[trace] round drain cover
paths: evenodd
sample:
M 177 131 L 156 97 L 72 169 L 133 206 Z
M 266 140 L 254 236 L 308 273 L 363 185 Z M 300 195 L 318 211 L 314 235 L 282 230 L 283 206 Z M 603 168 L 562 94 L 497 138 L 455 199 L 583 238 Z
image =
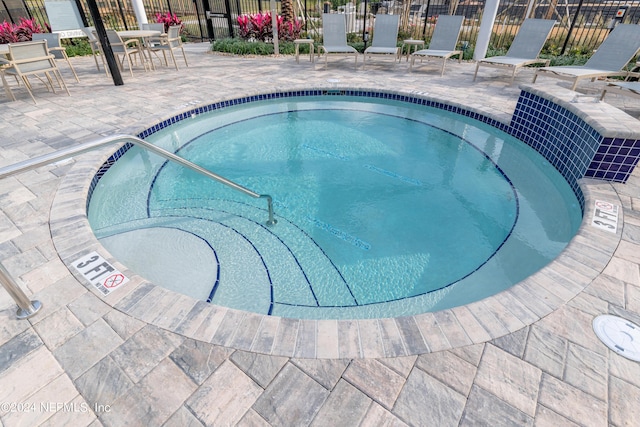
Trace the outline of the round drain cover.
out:
M 599 315 L 593 321 L 593 327 L 594 331 L 598 337 L 607 347 L 626 358 L 640 362 L 640 327 L 625 319 L 611 315 Z

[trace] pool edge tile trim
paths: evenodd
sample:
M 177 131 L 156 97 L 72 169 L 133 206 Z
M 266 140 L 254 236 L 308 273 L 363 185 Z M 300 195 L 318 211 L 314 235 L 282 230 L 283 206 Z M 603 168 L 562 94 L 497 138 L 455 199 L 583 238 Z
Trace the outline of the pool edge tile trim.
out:
M 162 307 L 154 307 L 156 300 L 149 300 L 154 294 L 155 285 L 134 274 L 116 260 L 103 248 L 90 230 L 86 214 L 87 195 L 93 182 L 87 178 L 87 171 L 97 171 L 113 154 L 113 149 L 106 149 L 86 155 L 77 161 L 61 184 L 52 203 L 50 228 L 54 245 L 62 260 L 73 274 L 71 264 L 78 256 L 95 250 L 130 278 L 127 285 L 104 298 L 90 285 L 74 274 L 75 278 L 86 288 L 114 308 L 135 318 L 137 309 L 148 304 L 143 316 L 149 323 L 183 336 L 203 341 L 216 342 L 242 350 L 287 357 L 321 358 L 325 350 L 318 350 L 319 346 L 342 349 L 338 356 L 342 358 L 361 358 L 378 354 L 380 349 L 362 344 L 360 326 L 378 327 L 385 357 L 402 356 L 440 351 L 492 340 L 530 325 L 570 301 L 592 282 L 577 284 L 573 294 L 553 304 L 532 308 L 526 294 L 540 287 L 535 282 L 535 276 L 555 268 L 552 263 L 523 281 L 495 295 L 473 303 L 482 305 L 486 312 L 470 310 L 467 306 L 394 319 L 355 319 L 358 325 L 359 345 L 355 348 L 351 345 L 342 346 L 341 334 L 319 333 L 318 321 L 282 318 L 257 314 L 262 317 L 257 326 L 251 321 L 250 331 L 242 324 L 247 312 L 211 305 L 205 306 L 194 299 L 188 302 L 192 308 L 179 319 L 169 319 L 163 316 Z M 603 251 L 612 255 L 621 238 L 623 227 L 619 227 L 616 235 L 592 228 L 590 223 L 595 197 L 623 206 L 611 183 L 594 179 L 579 179 L 579 185 L 585 199 L 583 221 L 574 239 L 586 233 L 590 239 L 596 238 Z M 506 306 L 501 302 L 515 300 L 521 304 L 510 312 L 520 321 L 505 325 L 497 311 Z M 255 346 L 260 337 L 263 324 L 269 324 L 271 345 Z M 578 246 L 570 243 L 555 260 L 571 256 Z M 489 316 L 500 324 L 483 326 Z M 167 291 L 166 295 L 174 294 L 176 299 L 186 300 L 183 295 Z M 609 261 L 595 267 L 600 274 Z M 85 232 L 78 233 L 73 223 L 78 223 Z M 64 243 L 72 237 L 76 243 L 70 247 Z M 392 338 L 393 345 L 384 345 L 387 338 Z M 240 320 L 224 322 L 227 316 Z M 623 224 L 622 209 L 619 220 Z M 332 351 L 326 356 L 333 356 L 336 352 Z M 570 260 L 575 263 L 579 256 Z M 236 336 L 244 338 L 235 341 Z

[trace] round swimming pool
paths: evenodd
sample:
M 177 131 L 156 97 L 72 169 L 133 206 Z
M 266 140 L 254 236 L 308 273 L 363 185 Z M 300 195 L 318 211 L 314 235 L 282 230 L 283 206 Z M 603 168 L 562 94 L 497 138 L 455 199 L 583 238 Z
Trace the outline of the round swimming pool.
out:
M 489 126 L 450 112 L 409 103 L 371 98 L 299 96 L 280 100 L 258 101 L 189 118 L 150 135 L 145 139 L 254 191 L 273 195 L 278 224 L 267 227 L 264 201 L 255 200 L 136 147 L 130 149 L 104 173 L 91 195 L 88 218 L 100 242 L 121 262 L 158 285 L 220 305 L 264 314 L 302 318 L 345 318 L 394 317 L 453 307 L 492 295 L 520 281 L 554 259 L 578 230 L 582 209 L 568 184 L 552 166 L 525 144 Z

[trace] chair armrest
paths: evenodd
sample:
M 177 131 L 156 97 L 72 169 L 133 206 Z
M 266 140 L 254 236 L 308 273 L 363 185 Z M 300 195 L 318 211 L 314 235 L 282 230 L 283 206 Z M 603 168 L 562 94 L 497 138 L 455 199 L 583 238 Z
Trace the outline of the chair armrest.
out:
M 123 41 L 123 43 L 125 46 L 134 47 L 139 47 L 139 40 L 134 38 L 133 39 L 129 39 L 125 41 Z

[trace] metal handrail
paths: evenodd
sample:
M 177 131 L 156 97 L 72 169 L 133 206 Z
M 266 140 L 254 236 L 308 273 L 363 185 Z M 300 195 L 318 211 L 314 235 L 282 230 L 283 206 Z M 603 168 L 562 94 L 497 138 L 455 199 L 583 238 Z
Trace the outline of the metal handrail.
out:
M 274 216 L 272 196 L 265 194 L 258 194 L 234 182 L 212 172 L 170 152 L 154 145 L 142 139 L 129 135 L 114 135 L 29 159 L 0 169 L 0 179 L 8 177 L 59 161 L 63 160 L 76 155 L 90 151 L 105 145 L 129 142 L 142 147 L 168 160 L 172 161 L 252 197 L 266 199 L 269 217 L 266 223 L 269 227 L 278 223 Z M 0 282 L 14 300 L 18 306 L 17 317 L 21 319 L 31 317 L 39 311 L 42 305 L 39 301 L 30 301 L 0 262 Z

